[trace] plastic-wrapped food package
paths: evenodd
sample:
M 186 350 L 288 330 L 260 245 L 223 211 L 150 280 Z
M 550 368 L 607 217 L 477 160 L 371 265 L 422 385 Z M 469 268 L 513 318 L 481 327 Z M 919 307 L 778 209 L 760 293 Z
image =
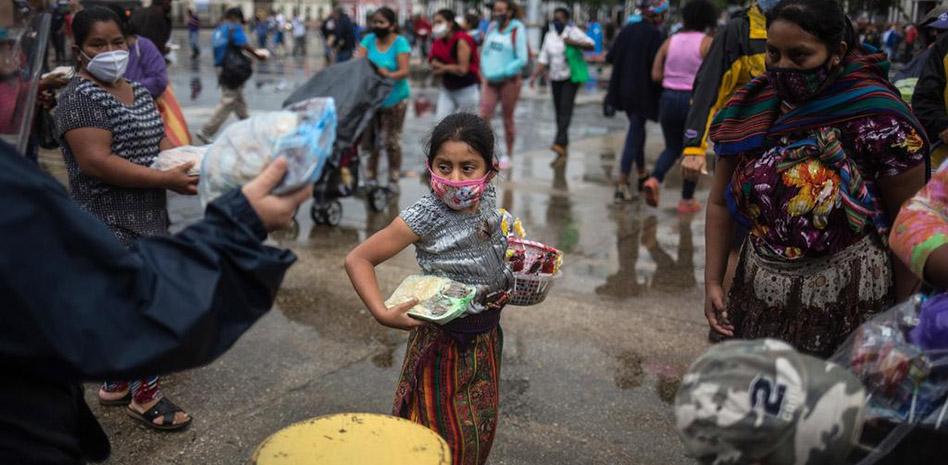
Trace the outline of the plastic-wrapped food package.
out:
M 859 327 L 833 357 L 833 361 L 848 368 L 861 380 L 869 394 L 868 417 L 884 419 L 898 423 L 923 424 L 937 428 L 944 426 L 948 383 L 948 348 L 940 344 L 948 338 L 948 326 L 939 322 L 945 315 L 946 300 L 942 297 L 932 299 L 917 296 L 878 315 Z
M 404 303 L 413 299 L 417 299 L 418 303 L 408 311 L 409 315 L 415 318 L 444 325 L 462 315 L 476 296 L 477 290 L 475 286 L 468 285 L 445 278 L 427 275 L 411 275 L 403 281 L 389 299 L 384 303 L 388 308 Z
M 169 170 L 173 168 L 189 162 L 195 163 L 187 173 L 191 175 L 199 175 L 201 168 L 203 158 L 210 146 L 193 146 L 187 145 L 161 151 L 152 164 L 151 168 L 163 171 Z
M 206 204 L 230 190 L 239 187 L 256 177 L 270 161 L 278 157 L 285 157 L 288 163 L 287 173 L 273 193 L 280 194 L 290 192 L 318 180 L 331 154 L 335 138 L 336 116 L 333 98 L 315 98 L 300 102 L 282 111 L 259 113 L 229 126 L 209 147 L 203 159 L 200 172 L 201 178 L 198 189 L 202 204 Z

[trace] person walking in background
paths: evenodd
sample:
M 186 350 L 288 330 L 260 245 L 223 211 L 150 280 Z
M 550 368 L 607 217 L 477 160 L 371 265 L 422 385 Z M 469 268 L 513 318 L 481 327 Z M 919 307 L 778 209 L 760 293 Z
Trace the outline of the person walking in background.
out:
M 325 65 L 328 66 L 333 62 L 333 51 L 335 39 L 335 20 L 332 14 L 323 20 L 320 26 L 320 31 L 323 42 L 323 50 Z
M 576 95 L 580 87 L 589 78 L 582 50 L 592 50 L 595 46 L 594 41 L 579 28 L 570 22 L 569 9 L 557 8 L 554 12 L 554 17 L 549 30 L 545 35 L 537 60 L 538 65 L 530 81 L 530 86 L 534 88 L 537 78 L 546 75 L 551 83 L 553 103 L 556 117 L 556 135 L 551 150 L 557 155 L 550 166 L 557 167 L 565 166 L 568 155 L 569 129 L 574 107 Z
M 401 139 L 410 91 L 408 80 L 411 47 L 407 39 L 398 34 L 397 15 L 393 10 L 387 7 L 381 7 L 372 14 L 371 19 L 372 32 L 363 37 L 357 53 L 358 58 L 367 57 L 377 68 L 379 75 L 392 79 L 395 83 L 388 97 L 383 101 L 370 126 L 370 131 L 362 137 L 364 146 L 370 152 L 366 175 L 368 183 L 377 183 L 378 167 L 380 152 L 384 149 L 388 159 L 388 190 L 398 193 L 402 156 Z
M 897 53 L 902 42 L 901 26 L 897 23 L 893 23 L 883 35 L 883 47 L 888 58 L 891 62 L 895 62 L 898 57 Z
M 163 56 L 167 55 L 169 51 L 167 45 L 170 39 L 172 30 L 172 24 L 170 16 L 172 0 L 154 0 L 149 7 L 139 9 L 133 12 L 130 19 L 130 23 L 137 34 L 150 40 L 158 49 Z
M 445 9 L 437 12 L 433 17 L 432 33 L 434 37 L 429 60 L 434 74 L 441 76 L 441 86 L 437 103 L 436 121 L 440 121 L 448 115 L 457 112 L 473 113 L 477 111 L 480 97 L 479 56 L 477 46 L 473 39 L 456 20 L 455 12 Z
M 55 4 L 51 7 L 52 11 L 50 40 L 54 49 L 54 57 L 56 65 L 64 64 L 66 61 L 65 47 L 66 39 L 66 21 L 67 7 L 57 4 Z
M 347 61 L 351 59 L 356 49 L 357 43 L 355 26 L 344 10 L 340 7 L 335 9 L 333 13 L 334 24 L 335 26 L 334 39 L 335 62 L 339 63 Z
M 948 156 L 948 84 L 948 40 L 948 35 L 942 31 L 948 30 L 948 11 L 944 11 L 925 27 L 930 31 L 938 31 L 938 37 L 927 50 L 928 56 L 914 90 L 911 103 L 913 110 L 925 128 L 928 138 L 938 146 L 931 154 L 931 163 L 933 168 L 937 168 Z
M 292 56 L 306 56 L 306 34 L 307 30 L 305 21 L 298 10 L 292 19 L 292 34 L 294 42 L 292 52 Z
M 210 143 L 213 137 L 232 112 L 240 119 L 247 119 L 249 115 L 243 93 L 244 82 L 249 79 L 249 75 L 244 78 L 242 82 L 234 82 L 237 78 L 228 74 L 229 70 L 223 66 L 225 57 L 229 50 L 239 50 L 247 52 L 259 60 L 265 60 L 267 57 L 250 46 L 243 28 L 244 18 L 241 8 L 231 8 L 225 12 L 224 20 L 214 32 L 214 51 L 215 67 L 219 68 L 219 81 L 221 92 L 221 100 L 208 122 L 197 134 L 198 139 L 206 144 Z
M 471 37 L 477 46 L 481 46 L 483 39 L 483 35 L 479 27 L 481 19 L 476 13 L 468 13 L 464 16 L 463 23 L 463 27 L 465 30 Z
M 269 22 L 264 11 L 259 10 L 254 17 L 254 22 L 253 26 L 258 48 L 263 49 L 267 49 L 269 31 L 270 27 Z
M 420 57 L 424 60 L 428 59 L 429 49 L 429 42 L 432 31 L 432 25 L 424 15 L 417 15 L 413 22 L 413 35 L 418 47 Z
M 491 120 L 498 104 L 501 105 L 506 147 L 506 151 L 499 159 L 500 170 L 505 170 L 510 168 L 516 134 L 514 114 L 522 86 L 522 71 L 529 61 L 529 49 L 527 43 L 527 29 L 519 19 L 520 15 L 519 8 L 510 0 L 496 0 L 493 5 L 493 20 L 488 29 L 481 47 L 480 67 L 483 80 L 480 109 L 480 116 L 487 121 Z
M 149 168 L 159 151 L 171 147 L 152 97 L 142 85 L 123 77 L 129 54 L 120 18 L 109 8 L 90 7 L 77 14 L 73 24 L 78 58 L 77 75 L 61 93 L 56 114 L 56 126 L 63 141 L 62 150 L 68 173 L 72 197 L 85 209 L 104 222 L 127 248 L 140 237 L 168 234 L 168 214 L 166 208 L 166 188 L 185 195 L 196 195 L 197 177 L 187 175 L 190 163 L 169 171 L 159 171 Z M 101 404 L 127 406 L 127 413 L 149 427 L 159 430 L 178 430 L 190 424 L 191 417 L 162 394 L 157 375 L 129 381 L 107 381 L 97 393 Z M 139 46 L 148 39 L 140 39 Z
M 191 58 L 194 59 L 200 55 L 200 51 L 199 36 L 201 23 L 200 19 L 193 9 L 188 8 L 187 26 L 189 38 L 189 43 L 192 51 Z
M 660 188 L 666 174 L 681 155 L 686 121 L 690 107 L 694 80 L 704 58 L 708 53 L 712 43 L 711 33 L 716 24 L 718 13 L 716 7 L 707 0 L 690 0 L 682 9 L 683 29 L 665 41 L 656 56 L 652 71 L 652 80 L 662 83 L 663 91 L 660 103 L 660 121 L 665 142 L 665 148 L 656 163 L 651 175 L 643 184 L 643 192 L 647 204 L 653 207 L 659 206 Z M 697 213 L 701 208 L 700 204 L 694 197 L 697 182 L 693 179 L 684 179 L 682 189 L 682 196 L 677 209 L 681 213 Z
M 658 27 L 663 21 L 668 9 L 667 0 L 639 0 L 638 5 L 642 16 L 634 19 L 622 29 L 608 53 L 606 59 L 613 67 L 606 100 L 615 108 L 625 112 L 629 120 L 629 126 L 620 163 L 620 169 L 614 197 L 617 202 L 629 201 L 633 198 L 629 183 L 633 164 L 637 167 L 639 192 L 648 177 L 645 162 L 646 120 L 658 120 L 661 85 L 652 80 L 652 66 L 663 41 L 662 33 Z
M 904 47 L 901 61 L 905 63 L 909 62 L 915 55 L 916 44 L 918 37 L 918 28 L 913 22 L 904 27 Z
M 731 20 L 715 34 L 711 47 L 696 76 L 693 87 L 691 104 L 685 124 L 682 172 L 684 178 L 696 181 L 706 171 L 707 129 L 713 117 L 730 99 L 734 92 L 752 79 L 763 74 L 766 70 L 764 61 L 767 35 L 765 14 L 777 4 L 780 0 L 758 0 Z
M 784 340 L 802 352 L 826 357 L 834 353 L 854 329 L 871 316 L 908 297 L 919 283 L 909 270 L 891 255 L 885 240 L 901 205 L 923 186 L 929 147 L 922 127 L 888 80 L 889 65 L 883 54 L 858 47 L 853 29 L 841 6 L 835 0 L 783 0 L 768 13 L 766 76 L 756 78 L 742 88 L 715 117 L 710 131 L 717 158 L 706 223 L 706 316 L 712 330 L 724 337 L 752 339 L 770 337 Z M 740 223 L 749 229 L 731 288 L 725 299 L 724 276 L 736 224 Z

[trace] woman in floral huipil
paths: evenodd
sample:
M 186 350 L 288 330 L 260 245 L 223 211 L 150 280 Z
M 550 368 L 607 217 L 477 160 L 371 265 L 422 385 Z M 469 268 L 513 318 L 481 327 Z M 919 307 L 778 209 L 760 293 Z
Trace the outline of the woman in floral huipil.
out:
M 928 146 L 922 128 L 887 80 L 888 63 L 881 54 L 848 45 L 855 43 L 851 27 L 838 4 L 830 0 L 785 0 L 768 13 L 767 73 L 741 89 L 715 119 L 710 132 L 719 160 L 708 208 L 706 287 L 706 315 L 714 333 L 727 337 L 753 338 L 772 337 L 788 341 L 801 351 L 828 357 L 866 317 L 889 306 L 898 297 L 908 295 L 918 282 L 897 260 L 891 261 L 886 241 L 890 224 L 900 205 L 924 184 Z M 725 303 L 723 285 L 728 252 L 737 222 L 748 231 L 731 289 Z

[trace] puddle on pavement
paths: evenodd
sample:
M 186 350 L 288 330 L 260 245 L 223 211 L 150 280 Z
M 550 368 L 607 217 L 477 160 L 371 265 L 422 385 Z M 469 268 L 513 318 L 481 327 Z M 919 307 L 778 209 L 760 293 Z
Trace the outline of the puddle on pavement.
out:
M 653 361 L 647 361 L 638 353 L 631 351 L 623 351 L 616 356 L 616 370 L 614 376 L 615 385 L 621 390 L 635 389 L 643 386 L 647 378 L 654 378 L 654 389 L 658 397 L 667 404 L 672 404 L 681 381 L 685 368 L 663 364 Z
M 642 364 L 643 360 L 641 356 L 634 352 L 628 351 L 624 351 L 617 356 L 617 367 L 614 378 L 616 386 L 620 389 L 631 389 L 641 387 L 645 374 Z
M 276 299 L 276 305 L 288 319 L 315 329 L 322 336 L 342 343 L 378 346 L 377 352 L 371 357 L 372 364 L 380 368 L 391 368 L 394 364 L 394 354 L 398 346 L 404 343 L 404 334 L 381 326 L 373 319 L 352 288 L 343 266 L 345 256 L 360 240 L 360 233 L 357 229 L 348 227 L 317 227 L 311 229 L 306 247 L 293 247 L 299 260 L 290 270 Z

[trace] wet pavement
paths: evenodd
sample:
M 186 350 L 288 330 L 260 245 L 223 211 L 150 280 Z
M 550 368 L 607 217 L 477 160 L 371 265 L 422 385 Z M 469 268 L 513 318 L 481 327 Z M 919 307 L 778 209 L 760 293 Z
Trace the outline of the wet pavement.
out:
M 553 137 L 554 117 L 548 95 L 527 95 L 517 109 L 518 138 L 513 169 L 497 181 L 499 204 L 521 217 L 531 238 L 549 243 L 565 251 L 564 273 L 545 302 L 535 307 L 508 307 L 503 314 L 504 346 L 501 379 L 501 418 L 490 464 L 688 464 L 673 428 L 671 405 L 681 374 L 705 346 L 706 324 L 701 312 L 704 241 L 704 214 L 682 217 L 675 212 L 681 177 L 671 172 L 658 210 L 637 202 L 615 205 L 609 179 L 624 138 L 625 118 L 602 118 L 599 93 L 583 94 L 574 119 L 569 167 L 556 173 L 548 165 L 553 156 L 546 148 Z M 433 116 L 409 111 L 404 138 L 406 178 L 401 181 L 402 192 L 383 212 L 373 213 L 361 198 L 342 199 L 343 217 L 339 227 L 314 226 L 305 204 L 299 216 L 299 231 L 275 234 L 271 239 L 294 250 L 300 260 L 289 272 L 274 309 L 243 337 L 228 354 L 209 366 L 164 378 L 164 392 L 194 416 L 194 424 L 184 433 L 155 433 L 138 426 L 119 409 L 95 406 L 95 386 L 90 385 L 86 395 L 113 442 L 112 464 L 246 464 L 255 446 L 273 432 L 293 422 L 325 414 L 354 411 L 389 413 L 407 334 L 378 326 L 360 303 L 343 270 L 343 257 L 352 247 L 385 225 L 427 190 L 416 177 L 421 166 L 423 138 L 434 125 Z M 300 59 L 287 58 L 259 66 L 245 94 L 252 111 L 276 109 L 293 88 L 321 67 L 321 56 Z M 208 54 L 199 63 L 174 66 L 169 75 L 193 132 L 207 120 L 219 96 Z M 384 294 L 390 293 L 403 277 L 418 270 L 411 248 L 377 269 Z M 170 210 L 177 229 L 201 216 L 195 198 L 172 197 Z M 661 149 L 661 132 L 650 124 L 647 153 L 653 161 Z M 435 100 L 436 90 L 413 85 L 413 107 L 421 97 Z M 191 100 L 190 88 L 200 81 L 201 93 Z

